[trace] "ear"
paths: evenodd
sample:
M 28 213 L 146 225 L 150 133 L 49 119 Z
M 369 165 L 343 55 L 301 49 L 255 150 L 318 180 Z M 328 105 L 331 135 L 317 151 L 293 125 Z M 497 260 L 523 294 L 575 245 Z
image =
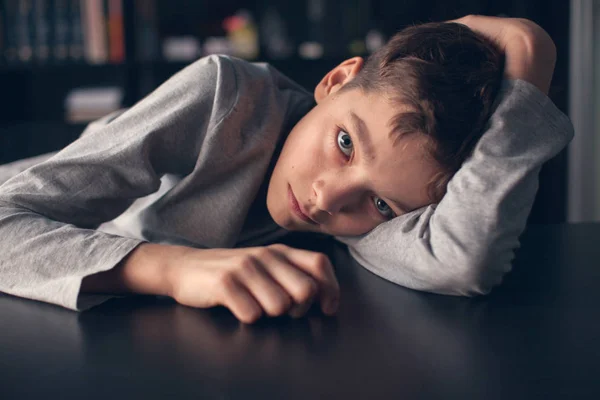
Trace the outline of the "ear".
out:
M 365 63 L 362 57 L 354 57 L 344 61 L 325 75 L 325 76 L 315 88 L 314 94 L 316 102 L 318 103 L 331 94 L 336 92 L 347 83 L 354 79 Z

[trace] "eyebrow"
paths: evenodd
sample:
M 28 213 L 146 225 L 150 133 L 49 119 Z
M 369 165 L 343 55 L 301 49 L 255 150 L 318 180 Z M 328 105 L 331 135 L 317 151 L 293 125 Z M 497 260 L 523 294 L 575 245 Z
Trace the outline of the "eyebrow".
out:
M 349 114 L 350 121 L 358 139 L 360 145 L 363 150 L 363 156 L 367 162 L 374 160 L 374 149 L 373 145 L 371 141 L 371 136 L 368 128 L 366 124 L 355 112 L 351 110 Z M 389 201 L 398 209 L 403 212 L 408 213 L 411 207 L 408 207 L 401 202 L 390 199 Z
M 374 160 L 374 149 L 372 143 L 370 139 L 371 135 L 365 123 L 354 111 L 350 111 L 349 116 L 360 145 L 363 150 L 363 156 L 367 162 Z
M 405 213 L 409 213 L 411 210 L 411 208 L 406 206 L 403 204 L 393 200 L 391 200 L 389 201 L 399 209 Z

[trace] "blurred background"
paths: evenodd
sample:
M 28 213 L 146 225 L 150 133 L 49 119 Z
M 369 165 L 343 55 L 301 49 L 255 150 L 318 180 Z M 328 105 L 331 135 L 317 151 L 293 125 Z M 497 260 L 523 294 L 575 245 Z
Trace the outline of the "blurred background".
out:
M 250 60 L 269 62 L 311 91 L 324 74 L 344 59 L 354 56 L 367 56 L 382 45 L 392 34 L 411 23 L 450 20 L 470 13 L 528 18 L 542 26 L 554 40 L 559 55 L 549 96 L 559 108 L 570 116 L 576 128 L 576 138 L 567 149 L 545 165 L 540 175 L 540 188 L 528 223 L 559 223 L 569 221 L 592 221 L 600 218 L 600 167 L 595 161 L 595 134 L 600 126 L 600 119 L 594 111 L 600 96 L 600 81 L 595 80 L 594 65 L 600 53 L 593 40 L 599 33 L 598 12 L 600 1 L 582 0 L 246 0 L 0 0 L 0 164 L 60 149 L 76 138 L 88 122 L 119 108 L 131 106 L 183 67 L 204 55 L 226 53 Z

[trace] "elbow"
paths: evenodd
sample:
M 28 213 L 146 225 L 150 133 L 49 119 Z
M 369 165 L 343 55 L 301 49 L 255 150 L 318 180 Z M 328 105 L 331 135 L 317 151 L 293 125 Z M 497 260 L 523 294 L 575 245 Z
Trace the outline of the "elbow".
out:
M 491 262 L 488 258 L 487 260 L 473 261 L 463 263 L 461 267 L 455 270 L 455 275 L 448 279 L 448 283 L 447 287 L 449 294 L 459 296 L 472 297 L 490 294 L 493 288 L 501 284 L 506 273 L 510 272 L 511 266 L 511 262 L 505 263 Z
M 555 43 L 550 35 L 541 26 L 530 20 L 522 18 L 513 19 L 512 25 L 508 29 L 508 34 L 517 40 L 520 40 L 530 52 L 530 54 L 535 54 L 543 57 L 548 60 L 556 61 L 556 57 L 557 51 Z

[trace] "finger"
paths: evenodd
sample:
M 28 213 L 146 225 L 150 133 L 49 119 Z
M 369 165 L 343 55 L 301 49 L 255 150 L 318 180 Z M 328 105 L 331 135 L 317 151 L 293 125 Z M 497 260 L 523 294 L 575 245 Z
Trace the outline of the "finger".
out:
M 236 272 L 237 276 L 258 302 L 266 313 L 271 316 L 277 316 L 282 315 L 288 311 L 293 302 L 291 297 L 265 269 L 264 260 L 253 257 L 251 261 L 244 262 Z
M 339 284 L 334 273 L 333 267 L 328 257 L 321 253 L 300 249 L 298 249 L 283 245 L 276 245 L 273 247 L 282 253 L 287 259 L 302 270 L 311 275 L 316 281 L 319 287 L 319 292 L 318 294 L 322 310 L 325 314 L 332 315 L 337 311 L 340 295 Z
M 289 261 L 280 251 L 273 249 L 266 249 L 262 248 L 260 258 L 264 265 L 266 270 L 281 286 L 291 297 L 294 303 L 287 313 L 294 318 L 299 318 L 306 314 L 312 305 L 313 301 L 319 290 L 319 285 L 311 275 L 300 269 Z
M 319 285 L 313 277 L 293 263 L 283 254 L 277 250 L 268 250 L 260 257 L 267 271 L 291 297 L 296 304 L 312 303 L 313 299 L 317 294 L 319 290 Z
M 262 309 L 260 305 L 248 290 L 231 274 L 226 274 L 221 279 L 220 286 L 222 289 L 222 299 L 220 299 L 218 303 L 226 307 L 235 315 L 237 319 L 245 323 L 252 323 L 259 319 L 262 314 Z

